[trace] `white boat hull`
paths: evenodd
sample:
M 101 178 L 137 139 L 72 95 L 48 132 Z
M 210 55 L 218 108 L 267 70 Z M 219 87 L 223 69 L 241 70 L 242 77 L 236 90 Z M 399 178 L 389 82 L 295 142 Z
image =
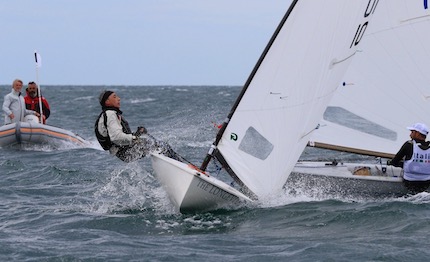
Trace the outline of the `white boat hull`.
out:
M 152 154 L 151 157 L 153 168 L 157 177 L 167 192 L 177 211 L 182 212 L 203 211 L 214 210 L 222 208 L 233 208 L 246 202 L 252 202 L 252 200 L 234 188 L 219 180 L 191 166 L 159 154 Z
M 405 195 L 409 192 L 403 184 L 403 172 L 401 168 L 390 166 L 385 166 L 385 173 L 384 167 L 379 164 L 340 163 L 337 165 L 330 165 L 330 163 L 318 162 L 299 162 L 295 167 L 286 184 L 286 188 L 290 193 L 301 191 L 301 193 L 316 195 L 324 195 L 329 194 L 341 196 L 360 197 L 393 197 Z
M 51 126 L 29 121 L 31 122 L 20 122 L 4 125 L 0 127 L 0 147 L 4 147 L 24 144 L 28 144 L 53 145 L 51 146 L 61 145 L 65 143 L 71 143 L 78 146 L 85 146 L 88 142 L 82 138 L 75 134 L 67 130 L 62 129 L 57 127 Z

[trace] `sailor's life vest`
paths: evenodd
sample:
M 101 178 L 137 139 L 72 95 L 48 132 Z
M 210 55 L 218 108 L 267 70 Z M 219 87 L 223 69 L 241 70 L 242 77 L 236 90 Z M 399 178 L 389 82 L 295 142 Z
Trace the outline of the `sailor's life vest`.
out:
M 413 140 L 413 153 L 411 159 L 404 162 L 404 179 L 410 181 L 423 181 L 430 180 L 430 148 L 425 150 L 420 148 L 418 144 Z
M 95 132 L 97 139 L 101 146 L 104 150 L 109 150 L 112 146 L 116 145 L 111 141 L 108 131 L 107 124 L 107 119 L 106 110 L 103 110 L 100 114 L 95 123 Z M 131 134 L 132 133 L 128 123 L 123 117 L 120 117 L 120 114 L 117 110 L 116 114 L 121 120 L 122 131 L 127 134 Z M 107 136 L 106 137 L 101 134 L 98 129 L 98 125 L 102 115 L 103 115 L 104 126 L 105 126 L 107 132 Z M 120 147 L 122 146 L 117 146 Z

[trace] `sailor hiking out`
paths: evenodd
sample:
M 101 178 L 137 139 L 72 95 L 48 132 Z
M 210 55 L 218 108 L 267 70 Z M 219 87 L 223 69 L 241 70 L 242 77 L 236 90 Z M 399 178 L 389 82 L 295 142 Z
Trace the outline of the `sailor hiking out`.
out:
M 132 162 L 144 157 L 151 152 L 158 151 L 166 156 L 178 159 L 179 157 L 170 147 L 167 143 L 157 140 L 148 134 L 146 128 L 142 126 L 138 127 L 135 133 L 132 132 L 128 123 L 122 115 L 122 111 L 120 109 L 120 98 L 114 91 L 104 91 L 100 94 L 99 101 L 102 107 L 102 111 L 96 121 L 95 126 L 95 134 L 100 144 L 104 150 L 109 150 L 109 152 L 125 162 Z

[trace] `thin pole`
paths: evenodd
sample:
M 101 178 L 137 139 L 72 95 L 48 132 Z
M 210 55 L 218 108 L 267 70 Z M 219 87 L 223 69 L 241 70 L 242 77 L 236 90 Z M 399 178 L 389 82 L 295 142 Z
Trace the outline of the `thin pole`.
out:
M 40 123 L 43 124 L 43 115 L 41 94 L 41 90 L 39 81 L 39 77 L 38 70 L 39 72 L 39 67 L 41 67 L 41 58 L 39 54 L 38 54 L 36 50 L 34 54 L 35 55 L 36 69 L 36 80 L 38 91 L 39 106 L 40 116 Z

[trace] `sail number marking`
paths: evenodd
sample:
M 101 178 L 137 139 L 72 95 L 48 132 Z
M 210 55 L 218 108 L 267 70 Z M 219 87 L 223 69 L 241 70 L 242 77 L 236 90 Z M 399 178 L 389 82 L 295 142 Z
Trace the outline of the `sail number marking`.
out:
M 358 45 L 362 38 L 368 26 L 369 21 L 365 21 L 364 23 L 360 24 L 359 24 L 353 39 L 351 43 L 350 48 L 354 46 Z M 367 7 L 364 13 L 364 18 L 367 18 L 370 14 L 374 13 L 374 12 L 379 1 L 380 0 L 369 0 Z

